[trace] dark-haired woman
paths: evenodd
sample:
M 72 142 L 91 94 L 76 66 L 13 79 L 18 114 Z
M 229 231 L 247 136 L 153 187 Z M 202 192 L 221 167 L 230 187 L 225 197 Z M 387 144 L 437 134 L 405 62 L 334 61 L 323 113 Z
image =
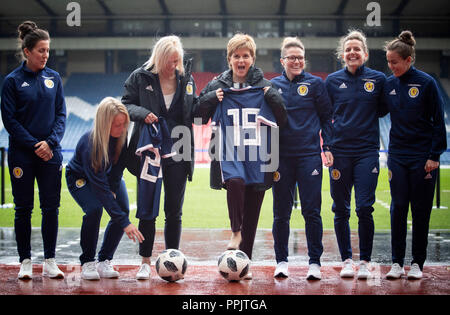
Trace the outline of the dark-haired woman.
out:
M 415 41 L 411 31 L 404 31 L 395 39 L 387 44 L 385 48 L 388 65 L 393 74 L 387 79 L 384 91 L 384 96 L 387 108 L 390 113 L 392 125 L 390 132 L 388 164 L 391 195 L 391 240 L 393 265 L 386 278 L 394 279 L 399 278 L 405 273 L 403 268 L 406 246 L 407 224 L 407 217 L 410 203 L 412 215 L 412 257 L 411 268 L 407 275 L 408 279 L 420 279 L 426 257 L 429 223 L 433 200 L 439 157 L 445 151 L 447 146 L 442 101 L 436 83 L 432 77 L 414 67 L 415 55 Z
M 58 210 L 60 203 L 62 160 L 60 142 L 63 137 L 65 129 L 66 111 L 61 78 L 57 72 L 45 66 L 49 57 L 50 39 L 48 32 L 38 28 L 34 22 L 27 21 L 18 26 L 19 38 L 21 45 L 21 53 L 24 60 L 21 65 L 7 76 L 2 89 L 1 100 L 1 110 L 3 123 L 9 134 L 9 140 L 8 161 L 15 206 L 15 219 L 14 223 L 17 245 L 21 266 L 18 279 L 32 279 L 31 250 L 31 215 L 34 203 L 34 181 L 37 180 L 42 216 L 41 228 L 44 246 L 44 254 L 43 275 L 52 278 L 61 278 L 65 275 L 60 271 L 54 259 L 58 228 Z

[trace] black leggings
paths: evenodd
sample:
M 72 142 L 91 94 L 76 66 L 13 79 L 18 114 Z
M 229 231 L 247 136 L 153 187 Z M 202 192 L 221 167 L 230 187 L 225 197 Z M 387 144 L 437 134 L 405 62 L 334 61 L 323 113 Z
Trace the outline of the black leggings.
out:
M 258 223 L 261 208 L 264 197 L 265 191 L 257 191 L 251 186 L 246 186 L 242 178 L 233 178 L 226 181 L 227 195 L 227 200 L 230 222 L 232 231 L 235 232 L 241 231 L 242 241 L 239 248 L 247 254 L 251 260 L 252 255 L 252 251 Z
M 182 228 L 182 209 L 187 178 L 187 170 L 186 165 L 183 161 L 179 163 L 172 163 L 169 165 L 163 165 L 164 204 L 165 219 L 164 236 L 166 249 L 172 248 L 177 250 L 179 247 Z M 144 242 L 139 244 L 139 254 L 143 257 L 151 257 L 152 253 L 155 236 L 155 226 L 156 218 L 152 220 L 140 220 L 139 225 L 139 229 L 145 238 Z

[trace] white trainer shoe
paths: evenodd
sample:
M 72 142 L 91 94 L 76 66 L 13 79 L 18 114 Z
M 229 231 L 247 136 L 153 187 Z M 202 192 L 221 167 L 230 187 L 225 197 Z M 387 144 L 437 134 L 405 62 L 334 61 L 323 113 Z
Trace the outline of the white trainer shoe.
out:
M 286 278 L 289 277 L 288 266 L 288 262 L 284 261 L 283 261 L 279 263 L 278 263 L 274 273 L 274 276 L 275 278 L 280 277 Z
M 407 278 L 413 280 L 417 280 L 422 278 L 423 274 L 421 270 L 420 269 L 419 265 L 416 263 L 415 263 L 411 265 L 411 268 L 407 275 Z
M 359 268 L 357 276 L 358 279 L 367 279 L 371 276 L 371 272 L 369 270 L 369 262 L 365 261 L 361 261 L 359 265 Z
M 64 274 L 58 267 L 54 258 L 44 259 L 42 275 L 43 276 L 55 279 L 62 279 L 64 278 Z
M 310 264 L 306 279 L 309 280 L 321 280 L 321 275 L 320 266 L 317 264 Z
M 32 267 L 33 269 L 32 263 L 30 259 L 24 259 L 21 264 L 19 273 L 18 274 L 18 279 L 26 280 L 31 279 L 32 279 Z
M 136 279 L 139 280 L 146 280 L 150 278 L 151 269 L 149 264 L 144 263 L 144 264 L 141 265 L 139 270 L 136 275 Z
M 353 261 L 350 257 L 343 262 L 343 266 L 340 273 L 340 277 L 343 278 L 353 278 L 354 276 Z
M 83 263 L 82 268 L 81 278 L 87 280 L 99 280 L 100 278 L 100 276 L 98 272 L 97 273 L 96 262 L 94 261 L 91 262 Z
M 112 263 L 108 260 L 104 260 L 106 261 L 99 262 L 97 266 L 97 270 L 101 278 L 118 278 L 119 276 L 119 272 L 116 271 L 111 264 Z
M 391 270 L 386 274 L 386 278 L 389 279 L 398 279 L 402 277 L 405 273 L 404 267 L 401 267 L 398 263 L 394 263 L 391 267 Z

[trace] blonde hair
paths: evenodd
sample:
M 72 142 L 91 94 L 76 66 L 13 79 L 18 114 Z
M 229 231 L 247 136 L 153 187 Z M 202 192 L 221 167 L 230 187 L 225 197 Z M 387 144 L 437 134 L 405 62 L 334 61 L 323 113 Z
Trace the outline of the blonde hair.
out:
M 179 36 L 171 35 L 160 38 L 155 44 L 152 49 L 152 53 L 149 59 L 145 64 L 145 70 L 151 70 L 152 73 L 156 74 L 160 73 L 167 63 L 168 58 L 174 53 L 178 53 L 179 57 L 178 64 L 176 68 L 179 71 L 180 75 L 184 75 L 184 69 L 183 60 L 184 54 L 183 47 Z
M 100 103 L 97 109 L 95 118 L 93 131 L 91 132 L 90 139 L 92 145 L 91 160 L 91 165 L 95 172 L 98 172 L 103 166 L 103 168 L 110 163 L 108 155 L 108 151 L 111 127 L 114 119 L 117 115 L 122 114 L 126 115 L 126 123 L 125 130 L 127 130 L 130 120 L 128 112 L 125 106 L 118 100 L 112 97 L 105 97 Z M 124 132 L 119 138 L 116 145 L 113 164 L 117 162 L 121 151 L 126 141 L 127 132 Z
M 227 45 L 227 60 L 230 68 L 231 68 L 230 61 L 232 54 L 237 50 L 243 48 L 245 48 L 249 50 L 254 62 L 255 62 L 256 56 L 256 45 L 254 40 L 250 35 L 239 33 L 237 33 L 230 39 Z
M 361 42 L 362 44 L 363 50 L 367 55 L 365 62 L 367 62 L 369 58 L 369 51 L 367 43 L 367 39 L 363 32 L 359 30 L 349 29 L 347 35 L 346 35 L 340 38 L 336 53 L 337 58 L 341 60 L 342 64 L 345 64 L 345 62 L 342 58 L 342 57 L 344 53 L 344 47 L 347 41 L 353 40 L 357 40 Z
M 415 60 L 415 48 L 416 42 L 414 37 L 411 31 L 405 30 L 407 31 L 402 31 L 400 35 L 395 39 L 389 42 L 387 42 L 384 48 L 385 51 L 394 51 L 398 53 L 404 60 L 411 56 L 413 64 Z
M 293 47 L 297 47 L 301 49 L 304 53 L 305 51 L 305 49 L 303 44 L 299 38 L 297 37 L 285 37 L 283 41 L 281 47 L 281 57 L 285 57 L 285 51 L 289 48 Z

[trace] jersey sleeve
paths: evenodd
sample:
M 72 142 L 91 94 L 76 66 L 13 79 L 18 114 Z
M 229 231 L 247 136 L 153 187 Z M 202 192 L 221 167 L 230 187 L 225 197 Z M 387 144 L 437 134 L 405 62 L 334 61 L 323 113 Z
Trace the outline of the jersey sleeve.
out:
M 8 132 L 11 138 L 15 140 L 13 141 L 23 146 L 30 149 L 34 149 L 34 145 L 39 142 L 36 138 L 32 136 L 22 124 L 17 120 L 16 116 L 17 107 L 15 93 L 15 86 L 13 78 L 9 78 L 4 81 L 2 90 L 1 99 L 1 108 L 2 120 L 5 128 Z

